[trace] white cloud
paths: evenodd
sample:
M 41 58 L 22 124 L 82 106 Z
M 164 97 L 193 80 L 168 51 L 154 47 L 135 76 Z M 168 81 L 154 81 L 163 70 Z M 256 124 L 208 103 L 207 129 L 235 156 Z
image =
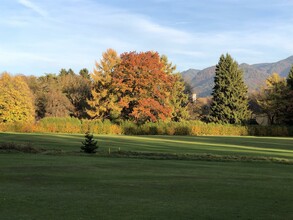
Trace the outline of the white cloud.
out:
M 35 4 L 31 1 L 27 0 L 19 0 L 18 2 L 22 5 L 38 14 L 43 17 L 46 17 L 48 15 L 47 12 Z
M 186 32 L 182 31 L 169 27 L 160 25 L 149 20 L 141 18 L 136 18 L 135 25 L 136 26 L 142 31 L 148 34 L 153 37 L 159 37 L 161 41 L 169 41 L 175 43 L 182 44 L 186 44 L 190 42 L 192 38 L 190 34 Z

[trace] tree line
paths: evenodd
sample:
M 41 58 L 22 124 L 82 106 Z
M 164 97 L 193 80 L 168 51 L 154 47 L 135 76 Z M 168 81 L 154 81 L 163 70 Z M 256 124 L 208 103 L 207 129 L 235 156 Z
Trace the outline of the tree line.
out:
M 26 121 L 30 121 L 34 119 L 38 120 L 45 117 L 69 117 L 100 119 L 108 119 L 115 122 L 122 120 L 130 120 L 139 123 L 144 123 L 147 121 L 169 120 L 180 121 L 188 118 L 187 108 L 188 100 L 183 80 L 173 64 L 169 62 L 166 56 L 161 56 L 156 52 L 151 51 L 138 53 L 136 52 L 130 52 L 119 55 L 113 49 L 108 49 L 103 55 L 101 60 L 95 64 L 95 67 L 91 75 L 87 69 L 83 69 L 76 75 L 72 69 L 61 69 L 59 74 L 47 74 L 41 77 L 31 76 L 12 76 L 7 73 L 3 73 L 0 77 L 1 88 L 0 107 L 0 122 Z M 15 99 L 20 102 L 14 102 Z
M 168 58 L 153 51 L 141 52 L 126 52 L 119 55 L 114 49 L 109 49 L 103 53 L 100 61 L 95 64 L 94 70 L 90 73 L 87 69 L 81 69 L 77 75 L 72 69 L 61 69 L 58 74 L 48 74 L 39 77 L 18 75 L 13 76 L 6 72 L 0 75 L 0 123 L 21 122 L 21 121 L 30 122 L 47 117 L 70 117 L 107 120 L 117 123 L 128 120 L 140 125 L 147 122 L 168 121 L 182 121 L 192 119 L 196 119 L 208 122 L 227 124 L 242 124 L 250 122 L 252 113 L 262 113 L 267 115 L 271 124 L 287 124 L 292 125 L 293 109 L 293 66 L 286 80 L 282 78 L 276 73 L 266 80 L 266 86 L 256 93 L 248 96 L 247 87 L 243 80 L 243 73 L 234 59 L 228 54 L 221 56 L 216 67 L 212 97 L 209 103 L 191 102 L 191 88 L 185 84 L 175 65 L 168 61 Z M 202 110 L 208 105 L 208 110 Z

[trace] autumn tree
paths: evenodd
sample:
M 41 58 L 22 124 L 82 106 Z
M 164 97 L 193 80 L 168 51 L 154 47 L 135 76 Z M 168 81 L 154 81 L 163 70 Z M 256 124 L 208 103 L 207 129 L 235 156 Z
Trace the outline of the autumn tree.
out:
M 0 74 L 0 123 L 11 122 L 30 122 L 34 120 L 34 113 L 33 96 L 27 84 L 24 79 L 20 76 L 12 76 L 7 73 Z
M 44 108 L 45 108 L 44 104 L 44 100 L 42 100 L 43 95 L 42 97 L 41 85 L 38 77 L 34 76 L 23 76 L 23 78 L 26 82 L 30 89 L 33 95 L 33 100 L 35 111 L 35 117 L 37 120 L 43 117 L 44 117 L 44 112 L 45 112 Z
M 284 96 L 288 91 L 286 86 L 286 82 L 285 78 L 281 78 L 279 74 L 275 73 L 273 73 L 266 81 L 266 85 L 261 90 L 257 97 L 257 103 L 258 103 L 260 107 L 262 112 L 266 114 L 268 118 L 271 125 L 276 124 L 281 124 L 284 118 L 284 115 L 286 111 L 286 100 Z
M 57 89 L 51 89 L 46 95 L 46 96 L 45 117 L 64 117 L 71 116 L 71 115 L 73 111 L 74 110 L 72 105 L 68 99 L 62 92 L 61 90 Z
M 174 80 L 170 75 L 166 74 L 164 64 L 161 60 L 159 54 L 155 52 L 148 51 L 139 53 L 134 52 L 124 53 L 121 56 L 121 62 L 115 75 L 114 82 L 121 95 L 118 103 L 122 108 L 121 115 L 123 119 L 127 119 L 134 120 L 138 123 L 143 123 L 147 121 L 151 121 L 164 120 L 171 117 L 172 113 L 172 108 L 169 104 L 170 95 Z
M 239 124 L 245 122 L 249 118 L 250 112 L 248 108 L 247 86 L 244 84 L 243 77 L 243 72 L 239 68 L 237 62 L 233 60 L 229 54 L 226 54 L 226 56 L 222 55 L 219 60 L 218 64 L 216 66 L 216 70 L 214 80 L 215 85 L 214 85 L 212 94 L 213 98 L 211 106 L 210 122 L 220 123 Z
M 191 121 L 192 120 L 200 120 L 206 122 L 208 122 L 208 119 L 210 112 L 211 99 L 210 97 L 206 97 L 204 98 L 197 98 L 196 101 L 193 101 L 188 104 L 188 109 Z
M 88 115 L 92 118 L 109 119 L 113 120 L 119 117 L 122 109 L 117 103 L 119 98 L 119 94 L 116 87 L 114 83 L 114 78 L 117 70 L 120 63 L 120 59 L 116 51 L 112 49 L 108 49 L 103 55 L 102 59 L 98 62 L 96 62 L 95 68 L 92 74 L 91 73 L 91 78 L 93 82 L 91 92 L 91 98 L 87 102 L 89 106 L 87 111 Z
M 74 110 L 74 107 L 63 91 L 63 85 L 62 87 L 61 77 L 54 74 L 47 74 L 38 78 L 34 84 L 30 86 L 35 95 L 35 100 L 37 119 L 45 117 L 64 117 L 72 115 Z
M 90 97 L 91 91 L 91 81 L 87 78 L 84 77 L 80 75 L 73 75 L 69 74 L 71 75 L 65 75 L 60 77 L 60 87 L 62 88 L 62 92 L 67 98 L 70 102 L 72 106 L 71 111 L 71 115 L 75 117 L 82 118 L 86 118 L 87 116 L 86 110 L 88 107 L 87 101 Z
M 61 82 L 61 78 L 53 74 L 49 74 L 44 77 L 41 77 L 40 79 L 42 86 L 43 91 L 43 95 L 42 100 L 43 98 L 44 102 L 45 117 L 64 117 L 72 115 L 74 108 L 74 107 L 63 91 L 62 83 Z
M 160 62 L 163 64 L 163 70 L 166 75 L 170 78 L 170 83 L 169 87 L 166 88 L 166 91 L 169 96 L 169 104 L 171 107 L 171 119 L 174 121 L 180 121 L 189 118 L 189 114 L 187 106 L 189 102 L 189 95 L 187 90 L 186 89 L 184 81 L 180 73 L 176 71 L 176 66 L 169 62 L 167 56 L 163 55 Z
M 54 117 L 63 117 L 72 116 L 80 118 L 84 118 L 88 117 L 86 113 L 87 104 L 86 100 L 90 97 L 90 89 L 91 83 L 90 79 L 85 78 L 79 75 L 73 74 L 47 74 L 44 76 L 39 77 L 31 76 L 24 77 L 31 90 L 34 95 L 35 100 L 34 100 L 36 112 L 36 118 L 37 120 L 47 116 Z M 64 68 L 59 72 L 65 71 L 67 72 Z
M 91 75 L 93 86 L 91 92 L 91 99 L 87 101 L 90 107 L 87 112 L 93 118 L 98 118 L 115 120 L 116 119 L 133 120 L 139 123 L 143 123 L 147 121 L 153 121 L 171 119 L 178 121 L 187 117 L 186 105 L 187 97 L 184 93 L 184 84 L 179 74 L 175 74 L 176 67 L 169 63 L 166 56 L 160 57 L 158 53 L 149 51 L 138 53 L 136 52 L 122 53 L 119 58 L 114 50 L 110 49 L 104 53 L 100 62 L 96 64 L 94 71 Z

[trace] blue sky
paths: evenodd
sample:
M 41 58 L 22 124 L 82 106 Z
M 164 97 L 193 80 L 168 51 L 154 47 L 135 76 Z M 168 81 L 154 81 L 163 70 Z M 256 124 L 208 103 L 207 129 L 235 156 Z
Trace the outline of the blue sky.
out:
M 58 73 L 61 68 L 71 68 L 77 72 L 84 67 L 92 71 L 95 61 L 99 61 L 103 52 L 108 48 L 113 48 L 119 53 L 131 51 L 145 51 L 152 50 L 168 56 L 169 60 L 176 64 L 178 70 L 182 71 L 191 68 L 202 69 L 217 63 L 221 54 L 229 52 L 238 63 L 247 63 L 274 62 L 293 55 L 293 0 L 188 0 L 182 1 L 176 0 L 47 0 L 1 0 L 0 9 L 2 14 L 0 22 L 0 72 L 7 71 L 14 74 L 21 73 L 28 75 L 42 75 L 46 73 Z

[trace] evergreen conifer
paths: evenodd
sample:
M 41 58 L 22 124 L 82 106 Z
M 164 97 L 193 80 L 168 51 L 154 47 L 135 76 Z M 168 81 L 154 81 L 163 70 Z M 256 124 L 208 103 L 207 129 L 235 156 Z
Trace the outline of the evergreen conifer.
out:
M 97 148 L 98 148 L 97 143 L 98 142 L 93 139 L 93 135 L 88 132 L 87 132 L 85 136 L 85 141 L 82 141 L 82 143 L 81 150 L 86 153 L 95 153 Z
M 244 84 L 243 77 L 243 72 L 239 68 L 237 62 L 227 53 L 226 56 L 222 55 L 216 67 L 214 82 L 215 83 L 212 94 L 213 100 L 211 107 L 211 111 L 210 122 L 220 123 L 240 124 L 249 119 L 250 113 L 248 106 L 247 86 Z

